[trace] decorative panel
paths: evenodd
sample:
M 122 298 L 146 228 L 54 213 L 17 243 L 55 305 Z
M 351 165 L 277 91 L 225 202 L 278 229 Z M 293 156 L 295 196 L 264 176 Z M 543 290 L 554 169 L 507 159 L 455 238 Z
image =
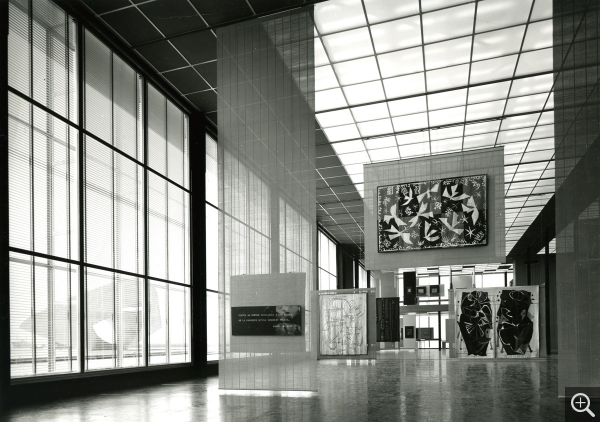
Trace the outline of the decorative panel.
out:
M 316 233 L 314 79 L 314 22 L 311 6 L 293 11 L 217 29 L 218 128 L 219 144 L 217 160 L 219 189 L 211 195 L 211 201 L 218 198 L 219 230 L 219 301 L 219 387 L 230 389 L 316 390 L 316 338 L 314 334 L 310 293 L 316 286 Z M 302 335 L 232 335 L 231 306 L 280 306 L 284 305 L 300 306 L 304 320 L 301 329 Z

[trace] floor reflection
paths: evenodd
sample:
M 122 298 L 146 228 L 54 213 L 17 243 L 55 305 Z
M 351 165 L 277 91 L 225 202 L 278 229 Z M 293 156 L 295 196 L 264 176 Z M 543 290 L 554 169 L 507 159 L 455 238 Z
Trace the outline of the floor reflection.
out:
M 380 352 L 377 360 L 344 359 L 319 361 L 318 368 L 319 391 L 315 393 L 307 392 L 267 392 L 218 390 L 218 377 L 155 386 L 116 393 L 62 401 L 50 404 L 14 410 L 3 418 L 7 421 L 137 421 L 346 421 L 464 421 L 483 420 L 487 422 L 512 420 L 531 421 L 563 421 L 564 406 L 557 398 L 557 360 L 531 360 L 507 361 L 483 359 L 448 360 L 444 351 L 430 350 L 392 350 Z

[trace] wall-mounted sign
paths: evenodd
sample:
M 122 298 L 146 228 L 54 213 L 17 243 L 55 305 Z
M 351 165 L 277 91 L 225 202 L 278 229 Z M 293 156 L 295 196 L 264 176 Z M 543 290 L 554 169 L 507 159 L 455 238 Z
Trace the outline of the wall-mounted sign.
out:
M 430 285 L 429 288 L 429 295 L 432 296 L 440 296 L 440 285 Z
M 388 252 L 440 248 L 448 248 L 487 244 L 486 186 L 487 182 L 487 175 L 478 175 L 474 176 L 441 179 L 394 185 L 381 186 L 377 187 L 378 211 L 378 252 Z
M 232 335 L 283 336 L 298 336 L 303 334 L 301 309 L 301 305 L 281 305 L 277 306 L 253 306 L 231 307 L 231 317 Z
M 403 336 L 407 339 L 411 339 L 414 338 L 415 333 L 414 332 L 414 326 L 406 326 L 405 329 L 405 336 Z
M 427 290 L 427 286 L 419 286 L 415 289 L 417 289 L 417 296 L 426 296 L 428 295 Z

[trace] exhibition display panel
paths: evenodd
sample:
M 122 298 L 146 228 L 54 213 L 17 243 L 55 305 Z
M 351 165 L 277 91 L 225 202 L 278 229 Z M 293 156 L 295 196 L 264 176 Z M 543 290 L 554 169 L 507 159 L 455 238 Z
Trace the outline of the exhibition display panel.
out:
M 454 305 L 456 314 L 457 332 L 457 340 L 454 344 L 457 357 L 462 358 L 470 357 L 491 358 L 530 358 L 539 357 L 539 286 L 519 286 L 512 288 L 505 287 L 482 289 L 455 289 L 454 294 Z

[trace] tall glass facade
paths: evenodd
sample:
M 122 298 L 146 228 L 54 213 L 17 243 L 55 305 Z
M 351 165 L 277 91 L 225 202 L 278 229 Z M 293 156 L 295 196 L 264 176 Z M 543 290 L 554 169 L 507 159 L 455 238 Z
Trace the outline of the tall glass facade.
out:
M 49 0 L 9 1 L 9 176 L 11 371 L 12 378 L 51 374 L 185 362 L 191 361 L 190 208 L 188 132 L 188 116 L 151 85 L 138 72 L 89 31 Z

